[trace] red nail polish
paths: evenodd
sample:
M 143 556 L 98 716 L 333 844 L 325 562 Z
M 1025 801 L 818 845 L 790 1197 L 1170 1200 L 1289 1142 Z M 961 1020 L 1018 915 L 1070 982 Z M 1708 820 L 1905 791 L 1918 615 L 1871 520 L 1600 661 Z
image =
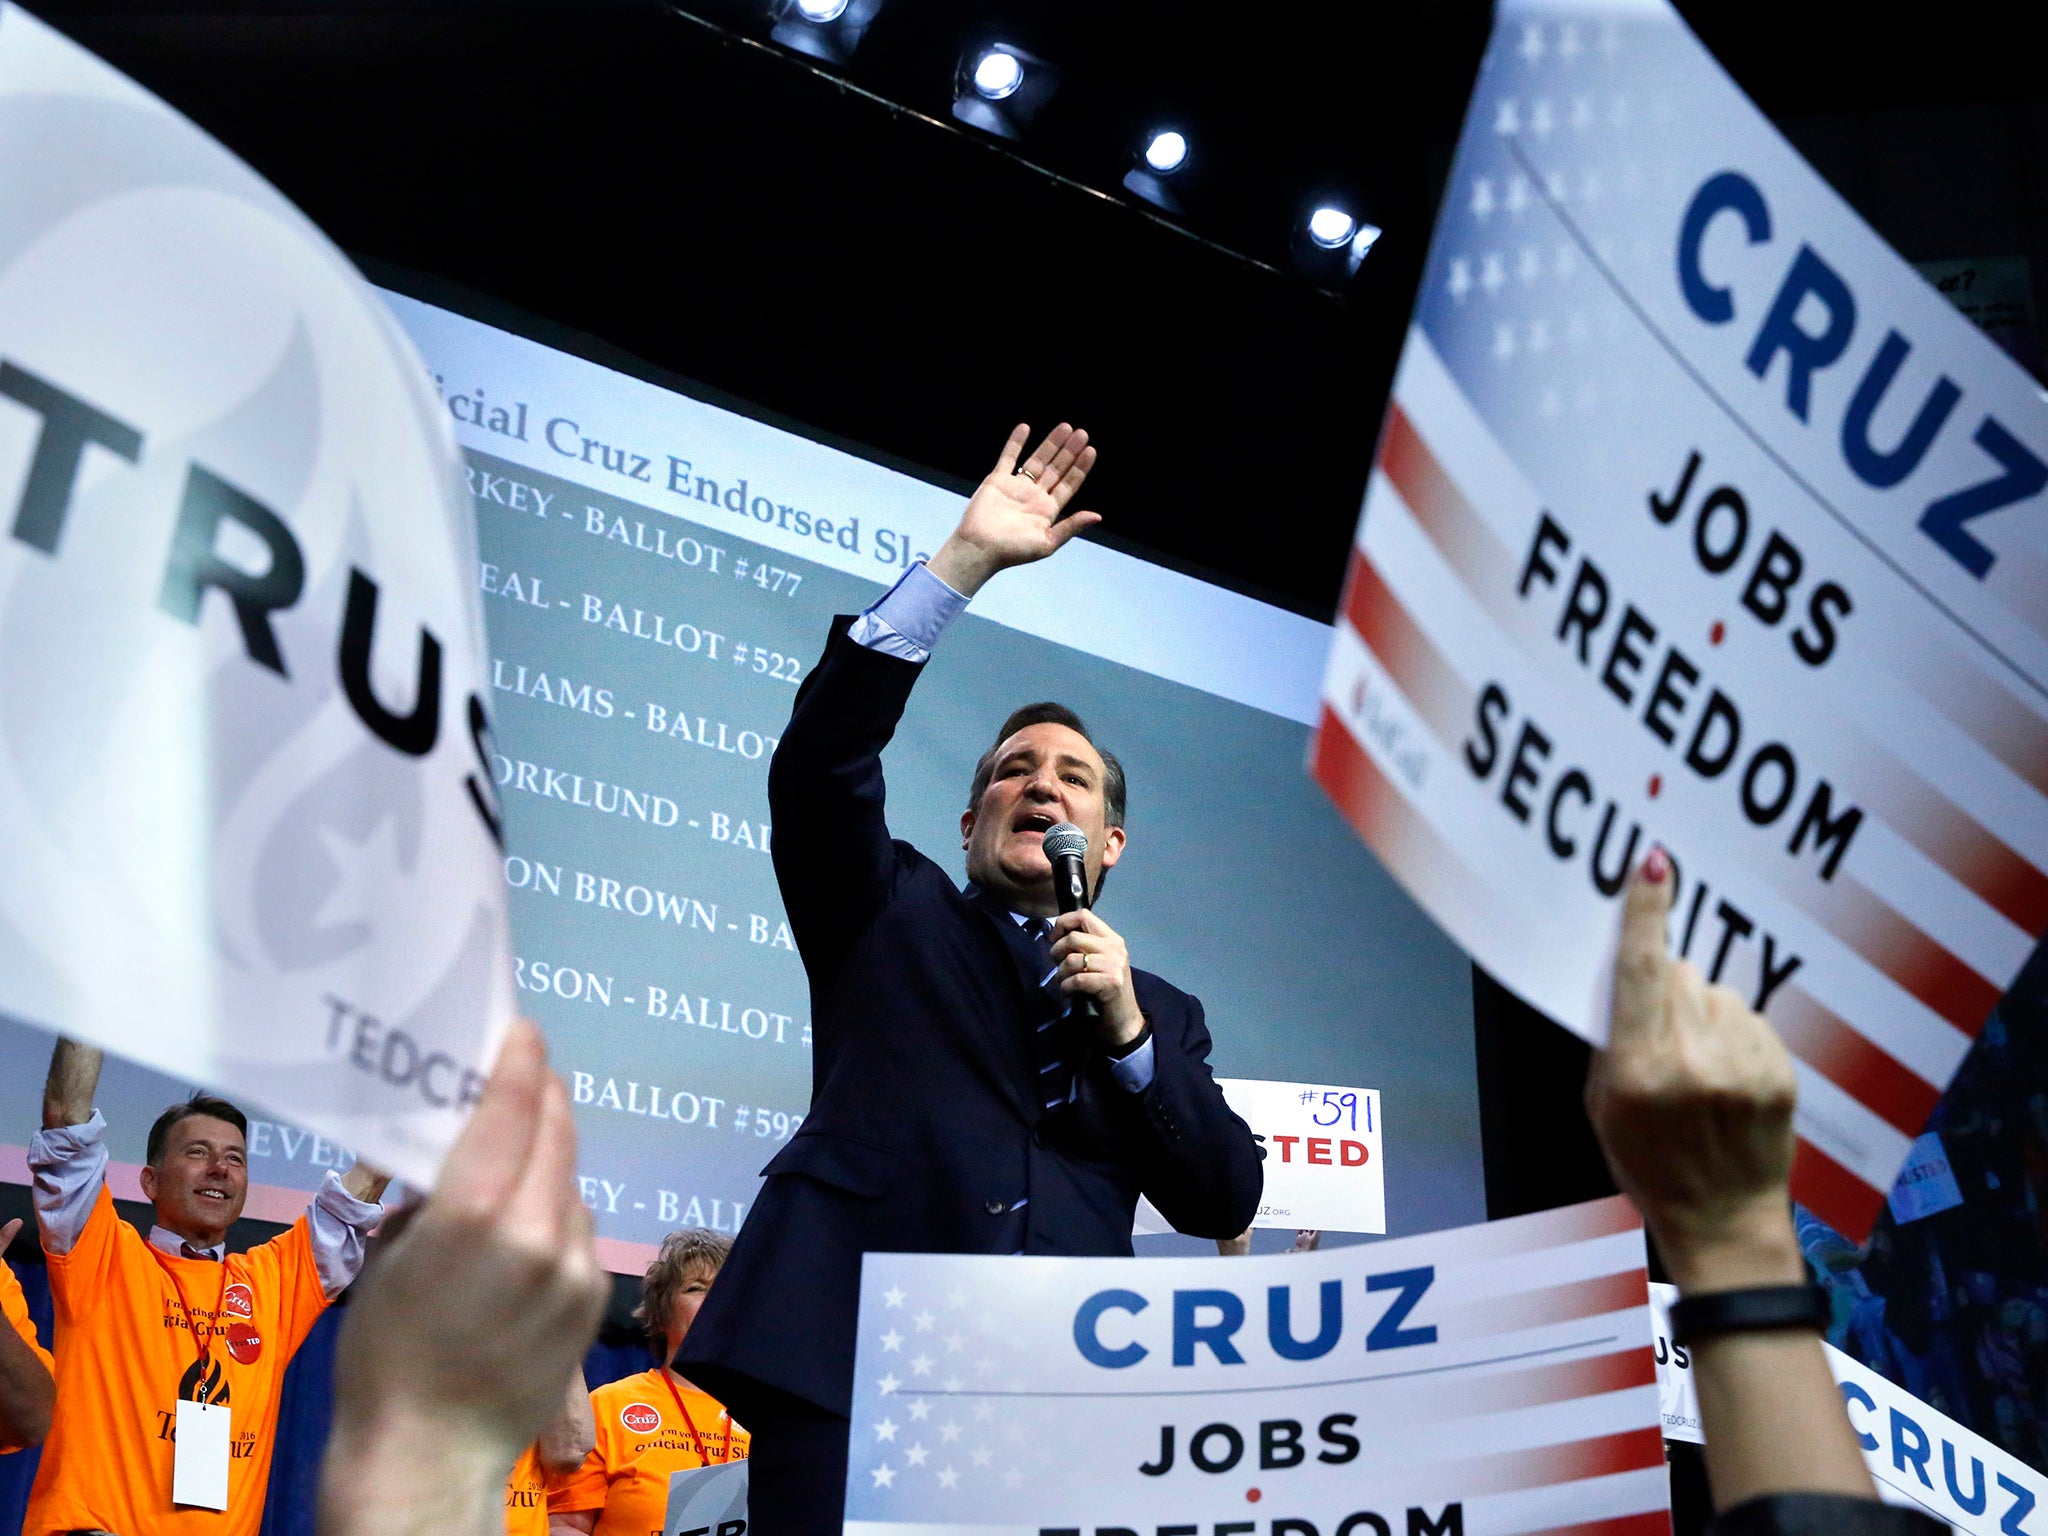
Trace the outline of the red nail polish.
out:
M 1659 845 L 1653 845 L 1645 860 L 1643 868 L 1646 879 L 1653 883 L 1662 883 L 1670 874 L 1670 861 L 1664 849 Z

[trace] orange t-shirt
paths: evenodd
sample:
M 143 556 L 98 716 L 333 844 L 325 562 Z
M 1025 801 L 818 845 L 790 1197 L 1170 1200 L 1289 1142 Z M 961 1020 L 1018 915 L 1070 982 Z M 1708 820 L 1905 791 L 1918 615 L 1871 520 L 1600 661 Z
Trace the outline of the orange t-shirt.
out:
M 4 1313 L 5 1322 L 13 1328 L 42 1362 L 45 1368 L 54 1371 L 54 1363 L 50 1354 L 41 1346 L 33 1321 L 28 1312 L 25 1295 L 18 1279 L 5 1261 L 0 1259 L 0 1313 Z M 0 1430 L 0 1454 L 6 1454 L 23 1448 L 21 1442 L 11 1439 Z
M 507 1481 L 505 1503 L 507 1536 L 546 1536 L 549 1528 L 547 1496 L 547 1476 L 540 1462 L 537 1444 L 529 1444 L 516 1463 Z
M 602 1509 L 593 1536 L 662 1536 L 671 1474 L 749 1457 L 751 1438 L 714 1398 L 693 1388 L 679 1388 L 672 1396 L 670 1382 L 658 1368 L 596 1388 L 591 1394 L 597 1444 L 575 1472 L 549 1480 L 548 1509 L 556 1513 Z M 677 1395 L 687 1416 L 678 1412 Z
M 219 1263 L 161 1254 L 119 1216 L 103 1185 L 77 1243 L 68 1254 L 47 1254 L 57 1329 L 55 1413 L 23 1524 L 24 1536 L 97 1528 L 137 1536 L 258 1536 L 272 1456 L 281 1384 L 287 1363 L 327 1306 L 304 1216 L 276 1239 Z M 221 1512 L 171 1505 L 176 1402 L 180 1397 L 224 1404 L 232 1412 L 228 1510 Z M 191 1327 L 204 1334 L 211 1349 L 203 1370 Z

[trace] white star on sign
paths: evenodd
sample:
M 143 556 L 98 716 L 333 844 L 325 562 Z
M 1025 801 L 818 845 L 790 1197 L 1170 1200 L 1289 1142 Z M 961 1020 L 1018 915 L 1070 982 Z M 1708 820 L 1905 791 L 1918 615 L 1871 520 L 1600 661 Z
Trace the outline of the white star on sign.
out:
M 892 1352 L 899 1351 L 904 1337 L 898 1332 L 893 1329 L 880 1338 L 885 1351 Z
M 906 1452 L 907 1464 L 913 1466 L 922 1466 L 928 1458 L 929 1453 L 926 1447 L 920 1442 L 910 1446 Z
M 928 1311 L 922 1311 L 913 1318 L 917 1331 L 930 1331 L 935 1323 L 935 1316 Z
M 883 1395 L 893 1394 L 901 1384 L 900 1380 L 889 1373 L 879 1380 L 878 1385 L 879 1389 Z
M 971 1459 L 976 1467 L 989 1467 L 992 1463 L 992 1454 L 985 1445 L 976 1448 L 972 1453 Z
M 975 1368 L 977 1376 L 984 1376 L 990 1374 L 994 1369 L 994 1361 L 985 1358 L 976 1362 Z
M 911 1362 L 914 1374 L 920 1376 L 929 1375 L 933 1362 L 928 1355 L 921 1354 Z
M 873 1426 L 879 1441 L 894 1441 L 899 1426 L 891 1419 L 886 1418 Z
M 986 1402 L 980 1402 L 975 1405 L 973 1416 L 977 1422 L 986 1422 L 993 1414 L 994 1410 L 993 1405 Z
M 949 1393 L 958 1393 L 964 1384 L 958 1374 L 950 1375 L 942 1384 L 943 1390 Z
M 949 1421 L 941 1426 L 941 1434 L 944 1442 L 950 1443 L 958 1439 L 962 1431 L 957 1421 Z
M 965 1308 L 967 1304 L 967 1298 L 964 1292 L 958 1288 L 948 1293 L 948 1304 L 956 1310 Z
M 930 1412 L 930 1405 L 928 1401 L 920 1398 L 912 1402 L 910 1406 L 911 1419 L 921 1421 L 927 1419 Z
M 946 1336 L 944 1341 L 948 1352 L 958 1352 L 964 1347 L 965 1339 L 957 1331 Z
M 1007 1488 L 1014 1489 L 1020 1487 L 1025 1481 L 1024 1476 L 1017 1470 L 1013 1468 L 1005 1473 L 1003 1479 L 1004 1484 Z
M 887 1306 L 891 1308 L 901 1308 L 906 1294 L 899 1286 L 892 1285 L 890 1289 L 883 1293 L 883 1298 Z
M 957 1488 L 960 1473 L 949 1465 L 937 1474 L 941 1487 L 949 1489 Z
M 896 1474 L 892 1466 L 886 1463 L 872 1469 L 873 1488 L 893 1487 L 893 1481 Z
M 380 905 L 374 893 L 381 888 L 388 888 L 401 864 L 395 838 L 395 819 L 387 814 L 360 842 L 351 841 L 328 827 L 319 827 L 317 834 L 336 877 L 313 921 L 319 927 L 362 921 Z

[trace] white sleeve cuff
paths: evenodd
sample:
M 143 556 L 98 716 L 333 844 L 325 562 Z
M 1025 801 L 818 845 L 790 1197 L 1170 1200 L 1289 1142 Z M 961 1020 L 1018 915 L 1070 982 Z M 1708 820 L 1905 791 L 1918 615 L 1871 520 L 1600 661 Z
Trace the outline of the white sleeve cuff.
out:
M 910 568 L 894 587 L 856 620 L 847 633 L 855 643 L 913 662 L 925 662 L 948 625 L 967 607 L 968 599 L 930 572 L 921 561 Z
M 96 1108 L 87 1121 L 80 1125 L 36 1130 L 31 1139 L 27 1161 L 33 1176 L 33 1202 L 45 1251 L 65 1255 L 75 1247 L 91 1215 L 104 1180 L 108 1157 L 105 1143 L 106 1121 Z
M 354 1279 L 364 1263 L 367 1235 L 386 1214 L 383 1204 L 358 1200 L 343 1187 L 339 1173 L 329 1168 L 306 1213 L 314 1259 L 326 1295 L 332 1299 Z
M 1110 1060 L 1108 1064 L 1111 1072 L 1121 1087 L 1133 1094 L 1142 1093 L 1152 1082 L 1155 1066 L 1155 1038 L 1150 1036 L 1124 1058 Z

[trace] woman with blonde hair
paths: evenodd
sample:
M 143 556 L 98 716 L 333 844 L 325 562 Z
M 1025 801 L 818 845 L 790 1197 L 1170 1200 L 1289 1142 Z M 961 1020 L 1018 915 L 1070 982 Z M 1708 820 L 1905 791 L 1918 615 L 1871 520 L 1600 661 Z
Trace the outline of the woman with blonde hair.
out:
M 548 1493 L 550 1532 L 597 1536 L 642 1536 L 662 1528 L 672 1473 L 748 1458 L 751 1440 L 718 1402 L 672 1370 L 674 1357 L 729 1251 L 731 1239 L 708 1229 L 694 1228 L 670 1233 L 643 1277 L 641 1302 L 635 1311 L 662 1363 L 656 1368 L 597 1388 L 590 1394 L 597 1442 L 578 1470 L 550 1481 Z

